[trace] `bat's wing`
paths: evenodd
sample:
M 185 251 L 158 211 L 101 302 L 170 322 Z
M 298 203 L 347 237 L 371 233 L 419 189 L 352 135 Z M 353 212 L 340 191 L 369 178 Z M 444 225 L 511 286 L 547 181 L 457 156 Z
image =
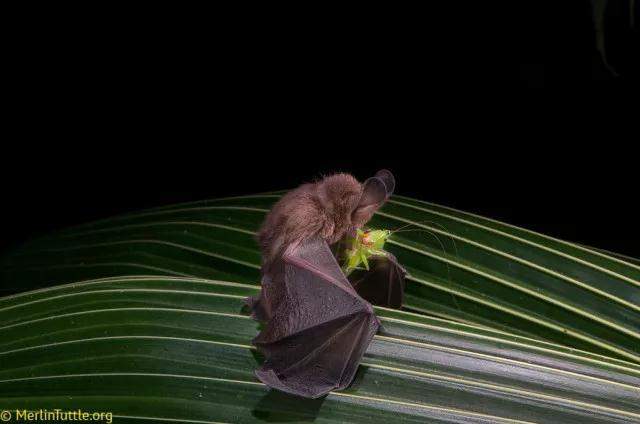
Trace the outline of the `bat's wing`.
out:
M 395 257 L 390 252 L 385 252 L 387 256 L 377 256 L 369 258 L 369 270 L 361 270 L 357 269 L 350 274 L 349 280 L 360 296 L 372 304 L 394 308 L 400 308 L 403 302 L 406 270 L 398 263 Z
M 249 299 L 254 317 L 265 322 L 265 327 L 253 341 L 265 357 L 265 363 L 256 372 L 257 378 L 271 387 L 300 396 L 316 398 L 336 389 L 346 388 L 353 379 L 358 365 L 373 336 L 378 330 L 379 322 L 374 314 L 372 306 L 358 295 L 340 269 L 326 242 L 318 238 L 307 241 L 288 251 L 263 272 L 262 289 L 259 299 Z

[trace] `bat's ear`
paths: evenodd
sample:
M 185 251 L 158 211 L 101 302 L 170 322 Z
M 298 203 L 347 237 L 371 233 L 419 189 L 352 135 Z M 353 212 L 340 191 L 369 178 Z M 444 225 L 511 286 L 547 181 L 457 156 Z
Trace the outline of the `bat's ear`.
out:
M 386 198 L 391 196 L 395 188 L 395 179 L 393 175 L 390 171 L 386 169 L 382 169 L 376 173 L 375 177 L 380 179 L 384 183 L 386 191 Z
M 363 191 L 357 208 L 373 207 L 371 206 L 378 207 L 387 199 L 387 191 L 385 183 L 382 179 L 375 176 L 366 180 L 363 185 Z
M 395 180 L 391 172 L 387 170 L 379 170 L 375 176 L 368 179 L 363 183 L 363 191 L 360 200 L 352 218 L 355 225 L 362 225 L 368 221 L 376 210 L 390 197 L 395 187 Z
M 356 227 L 360 227 L 370 220 L 375 211 L 384 203 L 387 198 L 387 188 L 384 182 L 381 178 L 375 176 L 366 180 L 363 184 L 363 191 L 358 204 L 352 215 L 352 222 Z

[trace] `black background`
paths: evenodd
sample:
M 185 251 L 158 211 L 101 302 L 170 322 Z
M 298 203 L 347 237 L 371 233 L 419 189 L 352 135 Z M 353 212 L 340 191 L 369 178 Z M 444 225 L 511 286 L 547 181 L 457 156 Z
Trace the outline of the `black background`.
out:
M 465 5 L 433 6 L 428 10 L 278 11 L 268 18 L 260 12 L 164 14 L 162 19 L 147 11 L 125 22 L 93 19 L 56 24 L 44 31 L 35 23 L 15 31 L 5 62 L 11 76 L 5 79 L 8 106 L 2 160 L 3 202 L 1 249 L 13 247 L 27 239 L 64 227 L 136 209 L 204 198 L 245 194 L 291 187 L 333 171 L 349 171 L 362 180 L 383 166 L 392 170 L 397 177 L 397 192 L 492 217 L 567 239 L 639 257 L 637 118 L 637 30 L 630 30 L 627 2 L 612 2 L 607 11 L 607 44 L 609 60 L 621 76 L 615 79 L 604 66 L 597 51 L 589 1 L 559 7 L 555 2 L 524 2 L 520 10 L 476 10 Z

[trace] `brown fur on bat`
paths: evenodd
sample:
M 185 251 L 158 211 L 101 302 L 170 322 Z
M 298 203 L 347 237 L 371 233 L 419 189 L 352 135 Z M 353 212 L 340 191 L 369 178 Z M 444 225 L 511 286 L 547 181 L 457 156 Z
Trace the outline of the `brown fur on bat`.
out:
M 329 245 L 336 243 L 348 232 L 360 228 L 369 221 L 374 213 L 394 190 L 395 182 L 392 174 L 386 170 L 381 170 L 371 179 L 362 184 L 349 174 L 340 173 L 324 177 L 319 181 L 302 185 L 286 194 L 276 203 L 268 214 L 258 234 L 258 240 L 262 251 L 263 263 L 267 264 L 283 253 L 286 248 L 316 236 L 322 237 Z

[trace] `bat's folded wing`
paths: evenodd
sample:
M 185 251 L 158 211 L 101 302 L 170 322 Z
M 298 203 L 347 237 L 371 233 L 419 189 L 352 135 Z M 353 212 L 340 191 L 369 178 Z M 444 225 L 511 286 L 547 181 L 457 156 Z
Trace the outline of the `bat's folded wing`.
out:
M 332 390 L 346 388 L 354 378 L 357 367 L 373 336 L 378 331 L 379 323 L 370 304 L 361 298 L 344 276 L 325 241 L 319 238 L 307 241 L 286 253 L 281 260 L 275 261 L 263 275 L 263 285 L 260 298 L 250 301 L 255 318 L 265 321 L 265 327 L 253 342 L 265 356 L 265 363 L 255 373 L 261 381 L 274 388 L 297 395 L 314 398 L 321 396 Z
M 394 255 L 386 251 L 384 256 L 374 256 L 369 259 L 370 270 L 356 270 L 349 275 L 349 280 L 360 296 L 369 302 L 375 305 L 396 308 L 400 308 L 403 302 L 406 270 L 399 264 Z

